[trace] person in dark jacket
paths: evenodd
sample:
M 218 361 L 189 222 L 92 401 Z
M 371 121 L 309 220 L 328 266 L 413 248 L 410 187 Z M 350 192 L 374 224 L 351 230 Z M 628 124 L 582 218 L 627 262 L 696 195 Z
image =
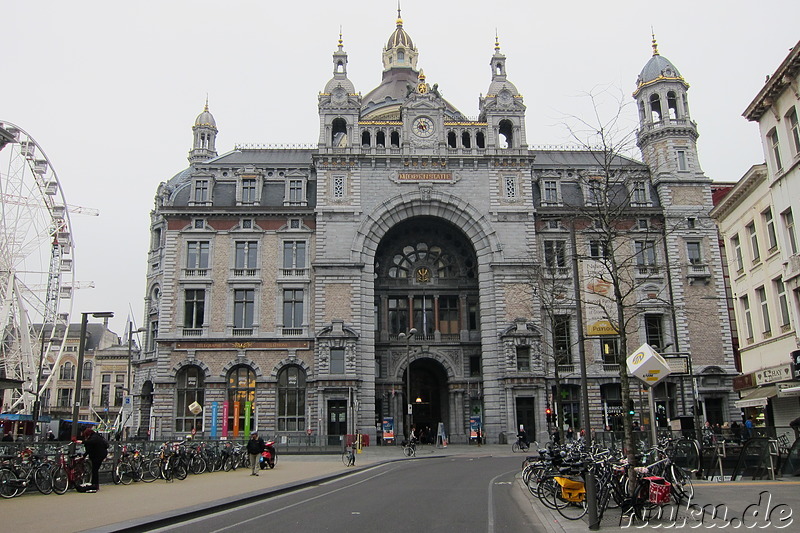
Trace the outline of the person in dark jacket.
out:
M 265 449 L 265 442 L 258 434 L 257 430 L 251 431 L 251 437 L 247 444 L 247 452 L 248 452 L 251 465 L 251 476 L 258 476 L 259 460 L 262 453 Z
M 108 444 L 104 438 L 100 434 L 87 427 L 83 434 L 83 442 L 85 450 L 84 456 L 88 456 L 91 461 L 92 470 L 91 481 L 91 485 L 85 492 L 97 492 L 99 489 L 99 471 L 102 463 L 105 459 L 108 453 Z

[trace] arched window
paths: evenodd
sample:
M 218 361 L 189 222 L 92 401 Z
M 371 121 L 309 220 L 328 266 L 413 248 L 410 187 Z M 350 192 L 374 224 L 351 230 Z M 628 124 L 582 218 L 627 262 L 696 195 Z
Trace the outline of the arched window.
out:
M 397 55 L 398 64 L 404 62 L 404 51 L 402 50 L 398 50 Z
M 92 378 L 93 365 L 91 361 L 85 361 L 83 367 L 82 377 L 81 379 L 85 381 L 90 381 Z
M 659 95 L 654 93 L 650 97 L 651 119 L 654 122 L 660 122 L 662 119 L 662 113 L 660 99 Z
M 385 148 L 386 141 L 385 140 L 385 132 L 381 130 L 376 133 L 376 144 L 378 148 Z
M 282 368 L 278 375 L 278 431 L 302 431 L 305 427 L 306 385 L 306 376 L 304 370 L 298 366 L 293 365 Z
M 468 149 L 472 148 L 471 147 L 471 138 L 470 133 L 466 131 L 462 133 L 462 147 Z
M 70 380 L 75 380 L 75 367 L 72 363 L 68 361 L 61 366 L 60 371 L 59 379 Z
M 499 132 L 500 138 L 498 144 L 498 148 L 513 148 L 513 125 L 511 121 L 507 120 L 501 120 L 499 124 Z
M 344 72 L 344 64 L 341 60 L 337 62 L 336 67 L 336 71 L 337 73 L 341 73 Z
M 367 148 L 369 148 L 371 144 L 371 136 L 369 131 L 366 131 L 362 132 L 362 147 Z
M 457 140 L 456 133 L 451 131 L 447 133 L 448 145 L 448 146 L 453 149 L 457 148 Z
M 399 148 L 400 140 L 399 132 L 395 131 L 392 131 L 390 135 L 390 143 L 392 148 Z
M 668 110 L 669 118 L 674 120 L 678 118 L 678 110 L 676 93 L 673 91 L 668 91 L 667 96 Z
M 345 120 L 341 118 L 335 118 L 331 124 L 331 142 L 333 147 L 345 147 L 348 145 L 347 132 L 347 124 Z
M 189 411 L 189 407 L 192 403 L 196 402 L 202 406 L 204 403 L 204 372 L 199 366 L 191 365 L 180 369 L 176 376 L 176 390 L 177 394 L 175 420 L 175 430 L 178 432 L 188 432 L 195 428 L 199 431 L 203 431 L 203 412 L 196 416 Z
M 228 431 L 233 431 L 233 436 L 238 436 L 240 432 L 244 430 L 245 426 L 246 413 L 249 407 L 250 413 L 251 427 L 255 427 L 253 415 L 255 411 L 256 376 L 254 371 L 250 367 L 243 365 L 239 365 L 231 369 L 227 378 L 227 397 L 229 404 L 229 414 L 227 422 Z
M 477 148 L 481 149 L 485 148 L 485 137 L 483 132 L 481 131 L 476 133 L 476 142 Z

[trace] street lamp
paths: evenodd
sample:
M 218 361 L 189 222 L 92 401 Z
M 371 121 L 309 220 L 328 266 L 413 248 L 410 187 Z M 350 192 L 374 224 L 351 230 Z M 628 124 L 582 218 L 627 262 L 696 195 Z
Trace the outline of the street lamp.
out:
M 74 455 L 75 449 L 75 442 L 77 438 L 80 403 L 81 382 L 83 375 L 84 356 L 86 339 L 86 332 L 88 320 L 88 314 L 95 318 L 113 318 L 114 312 L 83 312 L 82 316 L 79 343 L 79 348 L 74 391 L 74 398 L 71 433 L 71 440 L 69 453 Z
M 406 417 L 406 428 L 410 439 L 411 431 L 411 426 L 413 422 L 413 416 L 411 394 L 410 363 L 410 340 L 417 332 L 416 328 L 412 328 L 406 333 L 400 333 L 397 337 L 401 340 L 405 340 L 406 344 L 406 364 L 407 368 L 406 373 L 406 400 L 407 404 Z

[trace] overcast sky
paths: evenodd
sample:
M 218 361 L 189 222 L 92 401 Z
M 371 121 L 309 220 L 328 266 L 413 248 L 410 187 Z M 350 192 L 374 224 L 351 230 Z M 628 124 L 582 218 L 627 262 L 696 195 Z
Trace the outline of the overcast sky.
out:
M 239 143 L 315 143 L 318 138 L 317 94 L 332 75 L 331 53 L 336 49 L 340 24 L 349 58 L 348 73 L 358 92 L 367 93 L 381 81 L 381 50 L 395 26 L 397 0 L 301 1 L 115 1 L 0 0 L 0 119 L 17 124 L 34 137 L 54 165 L 69 204 L 100 209 L 100 217 L 72 215 L 77 280 L 95 282 L 96 288 L 77 291 L 72 322 L 81 311 L 116 311 L 111 328 L 123 336 L 126 317 L 132 312 L 137 327 L 142 324 L 150 214 L 157 185 L 187 166 L 193 120 L 202 110 L 207 95 L 219 129 L 216 149 L 223 154 Z M 689 84 L 690 113 L 699 126 L 699 160 L 707 176 L 718 181 L 737 181 L 751 165 L 764 161 L 757 126 L 740 115 L 800 37 L 798 0 L 767 1 L 760 8 L 753 1 L 651 2 L 574 0 L 570 2 L 402 0 L 403 25 L 419 50 L 419 63 L 431 84 L 438 83 L 441 94 L 467 116 L 477 116 L 479 95 L 487 91 L 496 30 L 507 61 L 507 75 L 526 99 L 528 143 L 532 146 L 569 143 L 563 124 L 565 115 L 590 116 L 585 93 L 604 88 L 629 100 L 638 74 L 651 56 L 651 26 L 655 31 L 660 53 L 674 64 Z M 635 107 L 625 109 L 635 125 Z

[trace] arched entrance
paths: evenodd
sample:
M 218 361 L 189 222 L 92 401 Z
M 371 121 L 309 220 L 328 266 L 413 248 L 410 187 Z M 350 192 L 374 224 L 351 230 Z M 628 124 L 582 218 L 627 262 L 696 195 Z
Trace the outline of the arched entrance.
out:
M 418 429 L 428 427 L 434 439 L 439 422 L 444 423 L 447 432 L 462 434 L 469 407 L 460 397 L 457 403 L 451 404 L 448 394 L 448 379 L 454 379 L 456 384 L 471 381 L 475 389 L 480 389 L 480 372 L 466 376 L 467 368 L 481 369 L 481 347 L 479 305 L 478 262 L 475 247 L 463 230 L 445 219 L 432 216 L 416 216 L 398 223 L 386 232 L 377 247 L 374 261 L 375 285 L 376 421 L 391 417 L 399 434 L 408 435 L 406 364 L 411 359 L 411 394 L 408 400 L 412 405 L 414 423 Z
M 447 374 L 441 363 L 429 358 L 423 358 L 411 362 L 411 381 L 412 423 L 417 429 L 418 435 L 424 443 L 434 441 L 438 425 L 441 422 L 446 424 L 448 419 L 448 389 Z M 404 373 L 404 381 L 408 378 Z

